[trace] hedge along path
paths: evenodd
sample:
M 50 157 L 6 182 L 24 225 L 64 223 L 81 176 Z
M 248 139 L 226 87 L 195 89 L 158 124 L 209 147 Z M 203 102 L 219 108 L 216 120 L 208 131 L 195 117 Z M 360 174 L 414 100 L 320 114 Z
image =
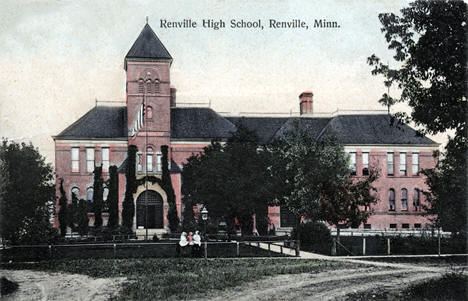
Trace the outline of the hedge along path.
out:
M 104 301 L 117 294 L 118 294 L 127 278 L 93 278 L 85 275 L 25 270 L 0 270 L 0 274 L 10 280 L 19 284 L 18 290 L 11 294 L 6 296 L 2 296 L 2 301 L 11 301 L 15 300 L 28 301 L 44 300 L 51 301 L 60 301 L 64 300 L 71 301 Z

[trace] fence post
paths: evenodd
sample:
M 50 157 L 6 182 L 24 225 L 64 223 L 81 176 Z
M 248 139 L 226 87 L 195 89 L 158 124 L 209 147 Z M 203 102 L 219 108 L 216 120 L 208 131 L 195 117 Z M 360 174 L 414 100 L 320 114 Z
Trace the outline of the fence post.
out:
M 204 256 L 206 260 L 207 258 L 207 242 L 205 239 L 204 246 Z
M 332 239 L 332 245 L 331 254 L 332 256 L 336 256 L 337 254 L 336 244 L 336 240 L 334 236 Z
M 240 248 L 238 240 L 236 243 L 236 253 L 239 258 L 240 255 Z
M 113 247 L 114 258 L 116 258 L 116 245 L 114 242 Z
M 299 257 L 300 257 L 300 240 L 297 240 L 296 245 L 296 251 L 295 249 L 296 253 L 296 256 Z
M 363 240 L 362 251 L 363 255 L 366 255 L 366 239 L 363 235 Z
M 280 245 L 280 249 L 282 255 L 283 253 L 283 245 Z
M 268 254 L 270 258 L 271 255 L 271 246 L 269 241 L 268 243 L 268 252 L 269 250 Z
M 48 247 L 49 251 L 49 256 L 51 260 L 52 258 L 52 247 L 50 244 Z
M 438 229 L 438 254 L 440 257 L 441 253 L 441 239 L 440 226 Z
M 390 243 L 390 238 L 387 238 L 387 255 L 390 255 L 391 254 Z

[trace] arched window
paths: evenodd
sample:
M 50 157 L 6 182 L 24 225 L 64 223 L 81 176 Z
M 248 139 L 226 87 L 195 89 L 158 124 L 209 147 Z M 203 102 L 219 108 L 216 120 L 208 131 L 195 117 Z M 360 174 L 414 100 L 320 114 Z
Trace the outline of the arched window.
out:
M 146 119 L 152 119 L 153 117 L 153 111 L 151 106 L 147 106 L 146 111 Z
M 407 195 L 407 189 L 403 188 L 401 194 L 401 210 L 408 210 Z
M 138 152 L 136 155 L 136 162 L 137 168 L 137 172 L 142 172 L 143 170 L 143 168 L 142 163 L 143 165 L 142 158 L 142 153 Z
M 154 92 L 157 93 L 160 91 L 160 84 L 158 79 L 157 78 L 154 82 Z
M 91 187 L 90 186 L 87 190 L 87 201 L 92 202 L 93 198 L 93 188 Z
M 146 162 L 146 170 L 150 172 L 151 171 L 153 171 L 153 151 L 151 147 L 147 147 Z
M 72 188 L 71 191 L 71 198 L 72 200 L 74 196 L 75 198 L 78 199 L 79 199 L 80 195 L 80 191 L 78 187 L 76 187 L 76 186 Z
M 390 209 L 388 210 L 392 211 L 395 211 L 395 193 L 394 189 L 390 189 L 389 192 L 389 203 Z
M 144 83 L 143 79 L 140 79 L 138 82 L 138 93 L 143 94 L 144 92 Z
M 420 190 L 416 188 L 414 190 L 413 201 L 414 211 L 419 211 L 420 207 Z
M 152 85 L 151 80 L 147 80 L 146 83 L 146 92 L 149 94 L 153 93 L 152 92 Z

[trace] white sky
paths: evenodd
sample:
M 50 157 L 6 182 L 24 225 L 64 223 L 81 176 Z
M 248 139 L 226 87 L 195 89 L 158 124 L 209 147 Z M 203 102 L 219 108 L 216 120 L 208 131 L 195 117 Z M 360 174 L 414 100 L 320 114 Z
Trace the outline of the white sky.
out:
M 177 102 L 211 102 L 212 108 L 220 112 L 298 112 L 298 95 L 305 90 L 314 90 L 314 111 L 327 112 L 339 109 L 384 109 L 377 101 L 385 90 L 381 77 L 373 77 L 365 58 L 375 53 L 386 61 L 392 59 L 380 27 L 378 14 L 382 12 L 396 12 L 406 5 L 406 1 L 381 1 L 369 0 L 347 1 L 166 1 L 33 1 L 3 0 L 0 16 L 0 136 L 20 141 L 32 141 L 51 163 L 54 159 L 54 148 L 51 136 L 57 134 L 92 108 L 96 100 L 125 101 L 125 73 L 123 69 L 124 58 L 149 17 L 149 23 L 174 59 L 171 70 L 171 83 L 177 87 Z M 262 20 L 265 30 L 245 29 L 159 29 L 160 20 L 181 21 L 186 18 L 201 23 L 202 19 L 223 19 L 228 27 L 231 19 Z M 300 19 L 308 23 L 310 29 L 267 29 L 269 18 L 284 21 Z M 340 29 L 313 28 L 314 19 L 338 21 Z M 437 140 L 443 142 L 442 135 Z

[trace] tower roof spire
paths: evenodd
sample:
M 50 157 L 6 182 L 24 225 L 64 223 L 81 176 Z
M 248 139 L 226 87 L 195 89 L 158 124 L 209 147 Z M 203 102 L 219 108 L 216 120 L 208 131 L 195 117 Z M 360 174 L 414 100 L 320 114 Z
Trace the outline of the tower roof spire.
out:
M 125 68 L 126 70 L 127 60 L 144 60 L 167 61 L 172 62 L 172 58 L 168 51 L 156 35 L 148 23 L 147 22 L 143 29 L 127 54 L 125 58 Z M 148 22 L 148 16 L 145 20 Z

